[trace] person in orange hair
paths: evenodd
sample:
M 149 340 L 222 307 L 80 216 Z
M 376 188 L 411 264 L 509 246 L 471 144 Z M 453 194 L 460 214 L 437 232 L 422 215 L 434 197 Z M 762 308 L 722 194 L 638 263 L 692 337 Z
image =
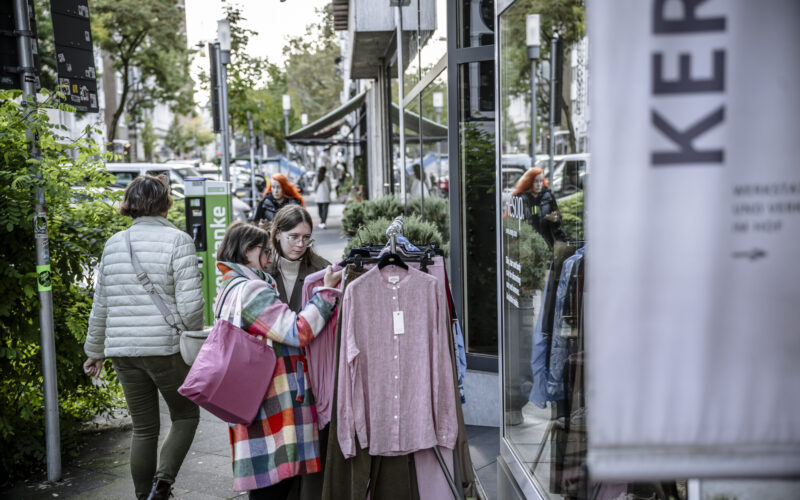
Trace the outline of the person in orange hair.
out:
M 305 206 L 304 200 L 295 187 L 290 182 L 286 176 L 280 173 L 271 175 L 270 182 L 264 192 L 264 196 L 257 208 L 254 220 L 255 224 L 265 220 L 271 223 L 274 218 L 276 213 L 285 206 L 291 204 Z
M 544 176 L 542 168 L 532 167 L 520 178 L 512 192 L 512 196 L 519 196 L 523 198 L 527 220 L 542 236 L 552 249 L 555 241 L 567 241 L 567 235 L 561 228 L 561 216 L 555 199 Z

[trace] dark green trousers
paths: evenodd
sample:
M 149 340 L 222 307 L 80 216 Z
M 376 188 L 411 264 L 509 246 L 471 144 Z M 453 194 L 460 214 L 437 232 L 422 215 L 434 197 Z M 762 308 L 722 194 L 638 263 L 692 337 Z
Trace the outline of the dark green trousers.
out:
M 124 391 L 133 426 L 130 465 L 136 496 L 140 499 L 147 499 L 155 477 L 173 484 L 193 440 L 199 420 L 199 407 L 176 392 L 190 370 L 179 354 L 165 356 L 127 357 L 112 358 L 113 365 Z M 159 391 L 167 404 L 172 424 L 158 456 L 158 441 L 160 429 Z

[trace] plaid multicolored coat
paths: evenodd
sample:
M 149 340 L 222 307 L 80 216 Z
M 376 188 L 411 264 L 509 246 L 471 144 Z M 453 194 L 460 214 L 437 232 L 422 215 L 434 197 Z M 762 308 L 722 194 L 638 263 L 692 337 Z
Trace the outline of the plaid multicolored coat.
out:
M 253 334 L 265 336 L 272 340 L 277 362 L 273 377 L 262 405 L 253 423 L 249 425 L 229 424 L 229 433 L 232 448 L 234 491 L 245 491 L 272 485 L 286 478 L 320 471 L 319 443 L 313 395 L 310 388 L 305 359 L 301 349 L 317 336 L 333 312 L 337 290 L 319 288 L 304 309 L 298 314 L 293 313 L 286 304 L 279 300 L 273 279 L 265 273 L 232 263 L 218 262 L 218 267 L 223 274 L 224 287 L 218 297 L 222 296 L 228 285 L 237 286 L 226 297 L 226 303 L 237 300 L 237 296 L 242 293 L 241 327 Z M 244 276 L 250 280 L 241 285 L 241 280 L 230 281 Z

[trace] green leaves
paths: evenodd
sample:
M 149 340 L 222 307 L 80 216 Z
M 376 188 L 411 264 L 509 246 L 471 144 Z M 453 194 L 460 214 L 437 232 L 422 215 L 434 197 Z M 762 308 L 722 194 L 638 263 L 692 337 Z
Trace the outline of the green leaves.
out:
M 82 350 L 91 304 L 91 281 L 86 278 L 100 258 L 105 240 L 125 225 L 125 220 L 115 212 L 112 202 L 119 197 L 106 191 L 111 178 L 105 171 L 101 154 L 96 144 L 84 137 L 75 141 L 63 136 L 59 128 L 52 126 L 44 112 L 33 113 L 14 100 L 18 92 L 0 91 L 0 239 L 0 297 L 0 376 L 4 382 L 0 387 L 0 443 L 2 468 L 8 475 L 1 478 L 2 483 L 20 473 L 31 476 L 31 470 L 42 466 L 44 454 L 42 385 L 39 316 L 34 229 L 34 201 L 38 189 L 42 189 L 46 200 L 52 284 L 62 442 L 65 453 L 70 453 L 77 444 L 74 437 L 86 419 L 109 411 L 119 402 L 119 387 L 114 382 L 97 387 L 84 375 L 81 366 L 85 357 Z M 39 137 L 41 157 L 37 162 L 28 157 L 26 122 Z M 54 97 L 50 95 L 43 105 L 50 106 Z

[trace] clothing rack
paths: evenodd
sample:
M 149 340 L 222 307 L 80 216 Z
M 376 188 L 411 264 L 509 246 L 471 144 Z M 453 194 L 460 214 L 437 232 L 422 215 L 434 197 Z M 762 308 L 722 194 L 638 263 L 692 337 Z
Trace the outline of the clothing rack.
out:
M 397 255 L 397 237 L 402 234 L 404 222 L 403 216 L 397 216 L 387 229 L 386 233 L 390 240 L 390 253 Z M 460 500 L 462 497 L 444 461 L 438 446 L 434 445 L 432 448 L 452 492 L 455 498 Z

